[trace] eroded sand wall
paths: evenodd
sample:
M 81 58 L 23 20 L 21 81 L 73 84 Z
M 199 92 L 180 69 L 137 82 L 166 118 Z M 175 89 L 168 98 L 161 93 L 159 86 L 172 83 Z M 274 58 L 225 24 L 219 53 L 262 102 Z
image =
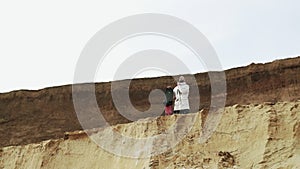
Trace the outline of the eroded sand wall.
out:
M 274 105 L 270 103 L 254 105 L 236 105 L 225 108 L 220 122 L 216 130 L 210 138 L 204 143 L 200 145 L 199 140 L 204 130 L 202 122 L 203 114 L 200 112 L 196 114 L 196 118 L 195 125 L 186 137 L 173 148 L 167 151 L 162 154 L 143 159 L 134 159 L 117 156 L 110 153 L 100 148 L 84 134 L 79 133 L 71 135 L 66 139 L 49 140 L 36 144 L 32 144 L 21 146 L 14 146 L 2 148 L 0 154 L 0 168 L 10 169 L 23 168 L 27 169 L 40 168 L 49 168 L 62 169 L 67 168 L 74 169 L 113 168 L 117 169 L 140 168 L 227 168 L 261 168 L 270 169 L 274 168 L 295 169 L 300 168 L 299 159 L 300 161 L 300 101 L 296 102 L 281 102 Z M 178 127 L 176 120 L 184 116 L 172 116 L 153 119 L 146 119 L 127 124 L 121 124 L 114 126 L 114 130 L 131 137 L 144 138 L 164 132 L 169 126 Z M 111 138 L 111 145 L 115 144 L 125 151 L 137 151 L 138 147 L 134 150 L 134 145 L 125 147 L 116 144 L 117 142 Z M 92 136 L 105 136 L 109 130 L 107 129 L 102 129 L 97 132 Z M 189 118 L 192 115 L 186 115 L 185 118 Z M 141 145 L 140 149 L 145 148 Z

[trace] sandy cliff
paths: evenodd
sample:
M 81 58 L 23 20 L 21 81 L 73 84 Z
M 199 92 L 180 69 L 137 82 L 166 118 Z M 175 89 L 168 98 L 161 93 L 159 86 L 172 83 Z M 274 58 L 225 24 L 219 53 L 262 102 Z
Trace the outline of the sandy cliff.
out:
M 27 91 L 23 90 L 0 94 L 0 147 L 12 145 L 16 145 L 34 143 L 50 139 L 63 137 L 64 132 L 78 130 L 82 129 L 77 119 L 72 100 L 72 89 L 70 85 L 65 86 L 55 87 L 34 91 Z M 225 71 L 227 86 L 227 96 L 226 105 L 260 103 L 271 101 L 294 101 L 300 99 L 300 57 L 295 58 L 280 60 L 265 64 L 254 64 L 244 67 L 232 69 Z M 151 90 L 164 88 L 168 85 L 174 85 L 175 81 L 170 77 L 159 77 L 161 78 L 137 79 L 132 81 L 130 85 L 130 98 L 136 109 L 143 111 L 149 108 L 148 96 Z M 98 83 L 95 88 L 97 101 L 101 110 L 103 115 L 110 124 L 127 123 L 131 121 L 125 118 L 117 112 L 111 97 L 111 83 Z M 204 107 L 209 107 L 211 92 L 209 78 L 207 73 L 201 73 L 195 75 L 201 98 L 200 107 L 193 110 L 195 112 Z M 85 85 L 82 85 L 82 90 L 75 93 L 84 98 L 87 105 L 85 109 L 88 113 L 94 111 L 89 104 L 91 101 L 90 97 L 91 92 L 85 90 Z M 193 97 L 198 94 L 191 91 L 190 100 L 192 106 L 194 101 Z M 159 102 L 156 113 L 163 110 L 163 106 Z M 117 82 L 121 90 L 123 84 L 127 81 Z
M 180 118 L 186 121 L 192 117 L 195 117 L 193 127 L 187 135 L 182 137 L 182 140 L 174 147 L 162 153 L 143 158 L 130 158 L 118 156 L 108 152 L 98 146 L 92 141 L 83 132 L 67 133 L 64 138 L 44 141 L 39 143 L 17 146 L 4 147 L 0 151 L 0 168 L 10 169 L 23 168 L 27 169 L 38 168 L 49 168 L 62 169 L 67 168 L 74 169 L 125 168 L 159 168 L 163 169 L 168 168 L 238 168 L 245 169 L 249 168 L 270 169 L 300 169 L 300 101 L 293 102 L 285 102 L 243 105 L 234 105 L 230 107 L 226 107 L 222 114 L 220 122 L 216 130 L 209 139 L 202 143 L 199 142 L 201 138 L 209 128 L 204 128 L 205 124 L 215 121 L 212 119 L 205 119 L 206 116 L 204 111 L 194 114 L 184 115 L 175 115 L 163 117 L 143 119 L 132 123 L 124 124 L 119 124 L 113 127 L 115 131 L 127 136 L 138 138 L 147 138 L 151 136 L 166 132 L 170 127 L 177 129 L 180 125 Z M 133 143 L 123 143 L 108 136 L 106 143 L 116 147 L 125 152 L 133 153 L 145 148 L 146 143 L 138 146 Z M 93 130 L 92 137 L 97 138 L 109 135 L 110 128 Z M 152 144 L 152 150 L 160 146 L 159 142 Z M 180 134 L 183 130 L 176 130 Z

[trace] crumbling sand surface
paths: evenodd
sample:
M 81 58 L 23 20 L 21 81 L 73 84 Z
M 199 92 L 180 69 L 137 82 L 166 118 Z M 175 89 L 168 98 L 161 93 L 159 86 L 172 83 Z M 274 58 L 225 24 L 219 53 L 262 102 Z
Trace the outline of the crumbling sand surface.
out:
M 16 169 L 20 168 L 31 169 L 41 168 L 66 169 L 130 169 L 157 168 L 161 169 L 170 168 L 204 168 L 235 168 L 246 169 L 250 168 L 261 169 L 300 169 L 300 101 L 286 102 L 243 105 L 235 105 L 224 109 L 220 122 L 211 137 L 203 143 L 199 142 L 204 133 L 209 129 L 203 124 L 204 112 L 200 112 L 195 114 L 181 115 L 176 115 L 154 118 L 140 120 L 133 123 L 123 124 L 119 124 L 113 127 L 115 131 L 127 136 L 138 138 L 145 138 L 165 132 L 168 128 L 172 127 L 176 128 L 180 125 L 177 120 L 181 118 L 188 119 L 195 115 L 196 119 L 192 129 L 176 146 L 160 154 L 152 156 L 148 158 L 136 158 L 121 157 L 105 151 L 92 141 L 82 132 L 68 133 L 65 138 L 54 140 L 50 140 L 35 144 L 5 147 L 0 150 L 0 168 L 9 169 Z M 121 142 L 113 139 L 115 137 L 107 137 L 110 144 L 120 148 L 124 151 L 134 152 L 143 149 L 143 145 L 136 147 L 133 142 L 123 147 Z M 99 137 L 108 136 L 109 128 L 93 130 L 92 137 Z M 213 119 L 207 118 L 206 124 Z M 153 149 L 160 146 L 153 144 Z

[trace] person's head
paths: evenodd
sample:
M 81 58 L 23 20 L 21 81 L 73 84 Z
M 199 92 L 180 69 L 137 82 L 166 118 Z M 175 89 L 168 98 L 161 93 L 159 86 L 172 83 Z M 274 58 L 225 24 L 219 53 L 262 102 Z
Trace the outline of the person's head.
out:
M 172 86 L 167 86 L 167 89 L 172 89 Z
M 185 80 L 184 76 L 180 76 L 178 82 L 180 83 L 185 82 Z

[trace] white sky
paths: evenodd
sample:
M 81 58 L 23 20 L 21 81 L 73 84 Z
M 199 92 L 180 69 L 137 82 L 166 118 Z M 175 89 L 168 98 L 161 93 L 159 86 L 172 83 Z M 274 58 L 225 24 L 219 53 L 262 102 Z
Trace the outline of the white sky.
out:
M 76 63 L 81 51 L 87 42 L 95 33 L 108 24 L 127 16 L 143 13 L 159 13 L 172 15 L 187 21 L 199 29 L 209 40 L 217 52 L 221 63 L 224 69 L 261 62 L 267 62 L 277 59 L 300 55 L 300 14 L 299 10 L 300 2 L 296 0 L 242 0 L 228 0 L 224 1 L 208 0 L 204 1 L 198 0 L 166 0 L 162 0 L 106 1 L 95 1 L 59 0 L 45 1 L 35 0 L 18 1 L 13 0 L 9 1 L 0 1 L 0 92 L 6 92 L 19 89 L 35 89 L 72 83 Z M 199 72 L 204 70 L 194 65 L 192 60 L 187 57 L 183 59 L 190 64 L 192 72 Z M 115 60 L 106 62 L 107 72 L 114 72 L 107 70 L 115 64 Z M 112 75 L 108 73 L 101 80 L 111 80 Z M 125 57 L 131 52 L 123 52 Z

